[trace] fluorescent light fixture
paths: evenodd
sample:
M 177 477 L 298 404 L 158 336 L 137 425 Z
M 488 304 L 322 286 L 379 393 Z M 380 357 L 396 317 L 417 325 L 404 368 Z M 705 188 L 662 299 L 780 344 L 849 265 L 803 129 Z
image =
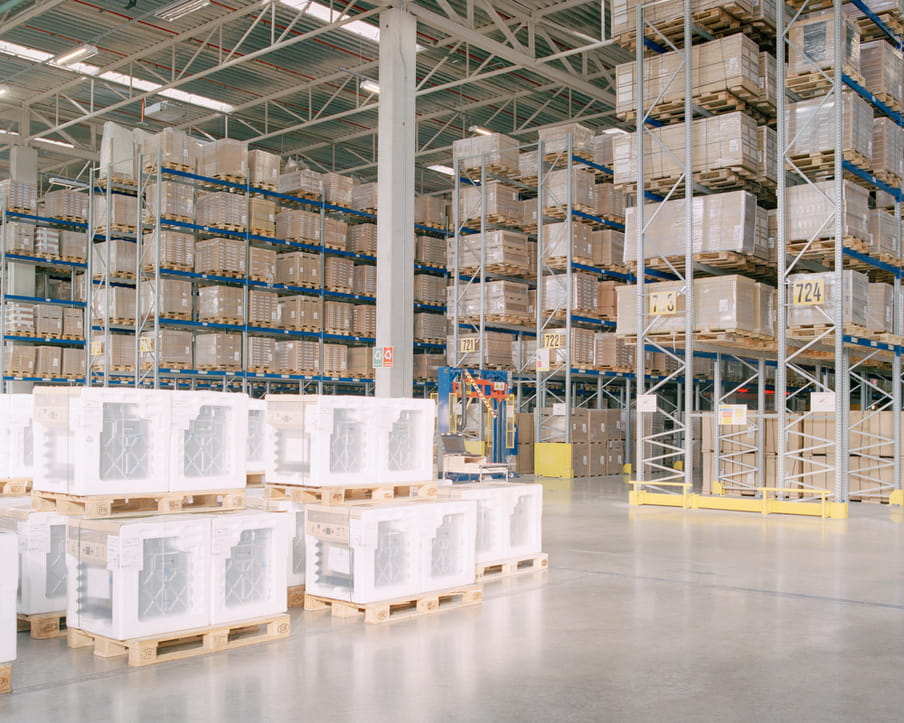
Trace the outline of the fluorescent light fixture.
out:
M 82 45 L 72 50 L 57 56 L 52 61 L 55 65 L 64 66 L 68 66 L 76 61 L 80 62 L 97 55 L 99 51 L 96 46 L 90 45 Z
M 33 138 L 32 141 L 39 142 L 66 148 L 74 148 L 74 145 L 67 142 L 44 138 Z M 0 129 L 0 135 L 15 137 L 19 136 L 19 132 Z
M 324 4 L 310 0 L 278 0 L 280 4 L 327 23 L 331 23 L 340 21 L 351 16 L 338 10 L 333 9 Z M 379 44 L 380 36 L 380 30 L 378 25 L 374 25 L 360 20 L 356 20 L 344 24 L 340 29 Z M 422 46 L 416 45 L 416 52 L 426 49 Z
M 80 62 L 73 62 L 58 66 L 73 72 L 96 77 L 106 81 L 145 92 L 153 92 L 162 86 L 158 84 L 115 71 L 101 71 L 100 67 Z M 177 89 L 161 90 L 158 95 L 222 113 L 231 113 L 235 109 L 232 105 L 203 96 Z M 40 63 L 51 62 L 54 56 L 50 53 L 8 42 L 0 41 L 0 53 L 26 60 Z
M 611 135 L 618 134 L 628 134 L 628 131 L 618 128 L 608 128 L 603 131 L 603 134 L 607 134 Z
M 62 185 L 74 188 L 88 188 L 88 183 L 65 177 L 50 175 L 47 179 L 49 183 L 53 184 Z
M 455 172 L 454 169 L 448 166 L 440 164 L 435 164 L 426 166 L 427 169 L 435 172 L 440 173 L 445 175 L 454 176 Z
M 360 89 L 368 93 L 375 94 L 380 94 L 380 87 L 378 83 L 370 79 L 363 79 L 360 84 Z
M 0 85 L 0 97 L 7 95 L 9 92 L 9 87 L 5 85 Z
M 493 131 L 483 127 L 477 125 L 473 125 L 468 128 L 468 132 L 472 133 L 486 136 L 493 135 Z
M 177 0 L 177 1 L 155 12 L 154 16 L 167 22 L 173 22 L 210 5 L 210 0 Z

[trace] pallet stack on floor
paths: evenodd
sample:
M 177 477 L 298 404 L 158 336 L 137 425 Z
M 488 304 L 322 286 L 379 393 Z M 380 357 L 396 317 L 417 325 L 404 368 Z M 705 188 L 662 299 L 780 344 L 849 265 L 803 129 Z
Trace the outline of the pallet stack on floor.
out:
M 546 566 L 540 550 L 541 487 L 534 485 L 503 485 L 451 486 L 433 479 L 433 426 L 436 404 L 431 400 L 273 395 L 267 397 L 266 485 L 260 506 L 287 511 L 294 521 L 292 574 L 295 585 L 289 588 L 289 605 L 303 604 L 307 610 L 331 609 L 333 616 L 363 616 L 365 621 L 375 623 L 481 602 L 482 588 L 475 580 L 485 574 L 486 562 L 498 566 L 499 574 Z M 479 503 L 473 495 L 449 491 L 477 487 L 490 499 Z

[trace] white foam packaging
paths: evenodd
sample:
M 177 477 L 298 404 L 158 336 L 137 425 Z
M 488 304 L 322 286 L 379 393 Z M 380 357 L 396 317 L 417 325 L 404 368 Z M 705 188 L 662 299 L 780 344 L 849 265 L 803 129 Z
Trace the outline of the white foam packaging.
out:
M 410 500 L 376 504 L 370 503 L 339 507 L 309 504 L 306 509 L 306 593 L 358 603 L 366 603 L 410 596 L 474 581 L 474 533 L 476 522 L 476 504 L 472 501 L 447 500 L 442 502 Z
M 37 511 L 30 508 L 26 498 L 17 506 L 0 506 L 0 530 L 11 532 L 17 536 L 19 563 L 17 610 L 20 614 L 29 615 L 59 612 L 66 609 L 67 568 L 65 555 L 67 518 L 54 512 Z
M 37 490 L 81 495 L 138 493 L 161 491 L 168 479 L 170 419 L 169 393 L 161 390 L 128 390 L 105 388 L 68 388 L 36 387 L 33 392 L 34 410 L 33 434 L 34 446 L 33 488 Z
M 283 513 L 258 510 L 219 514 L 212 517 L 211 624 L 220 624 L 285 612 L 287 607 L 288 516 Z
M 265 439 L 266 417 L 266 401 L 261 399 L 248 398 L 248 423 L 246 456 L 247 460 L 246 474 L 263 474 L 265 466 Z
M 18 568 L 17 539 L 15 534 L 8 532 L 0 532 L 0 663 L 12 662 L 16 657 L 17 618 L 16 607 Z
M 261 495 L 249 495 L 257 490 L 246 490 L 246 504 L 248 508 L 263 509 L 280 512 L 286 516 L 287 540 L 287 587 L 305 585 L 306 548 L 305 543 L 305 505 L 296 503 L 289 500 L 269 500 L 265 499 L 261 488 Z
M 248 398 L 246 394 L 192 390 L 171 392 L 171 425 L 169 487 L 171 491 L 234 489 L 244 488 L 246 484 L 246 452 L 248 429 Z
M 267 395 L 266 476 L 269 483 L 315 486 L 394 483 L 429 481 L 432 477 L 435 406 L 434 400 L 336 396 L 294 395 Z
M 19 478 L 31 478 L 33 473 L 33 402 L 31 394 L 1 394 L 0 399 L 0 446 L 5 452 L 0 458 L 0 479 Z
M 474 500 L 477 504 L 476 563 L 483 564 L 540 553 L 542 549 L 542 486 L 538 484 L 500 483 L 465 483 L 438 487 L 438 497 L 442 499 L 461 499 Z
M 188 514 L 99 520 L 75 518 L 68 519 L 66 557 L 69 579 L 66 610 L 68 626 L 118 640 L 154 635 L 207 626 L 210 620 L 211 540 L 211 516 Z

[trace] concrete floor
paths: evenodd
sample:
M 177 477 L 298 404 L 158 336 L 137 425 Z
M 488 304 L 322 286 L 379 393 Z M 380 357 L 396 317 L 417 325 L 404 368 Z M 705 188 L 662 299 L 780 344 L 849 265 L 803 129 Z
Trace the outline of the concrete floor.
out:
M 294 613 L 291 639 L 143 669 L 128 669 L 123 659 L 103 660 L 84 649 L 68 650 L 62 640 L 32 641 L 23 633 L 14 672 L 15 693 L 0 698 L 0 721 L 318 721 L 456 721 L 903 720 L 904 711 L 904 511 L 886 506 L 854 505 L 850 521 L 628 507 L 622 479 L 547 483 L 544 538 L 550 557 L 550 571 L 487 585 L 484 605 L 382 626 L 329 618 L 329 612 Z

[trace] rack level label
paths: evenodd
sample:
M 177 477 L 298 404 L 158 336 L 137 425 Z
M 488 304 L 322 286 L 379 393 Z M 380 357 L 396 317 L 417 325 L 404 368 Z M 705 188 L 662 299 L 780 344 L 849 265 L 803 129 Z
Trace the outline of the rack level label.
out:
M 547 349 L 561 349 L 567 347 L 567 335 L 564 333 L 557 330 L 544 332 L 542 348 Z
M 649 297 L 649 315 L 672 315 L 677 313 L 677 306 L 678 290 L 672 290 L 670 291 L 658 291 L 650 292 Z
M 459 338 L 459 349 L 460 353 L 468 353 L 478 351 L 479 347 L 479 339 L 478 336 Z
M 792 305 L 822 305 L 825 300 L 825 280 L 822 276 L 813 278 L 802 278 L 794 279 L 792 283 Z

